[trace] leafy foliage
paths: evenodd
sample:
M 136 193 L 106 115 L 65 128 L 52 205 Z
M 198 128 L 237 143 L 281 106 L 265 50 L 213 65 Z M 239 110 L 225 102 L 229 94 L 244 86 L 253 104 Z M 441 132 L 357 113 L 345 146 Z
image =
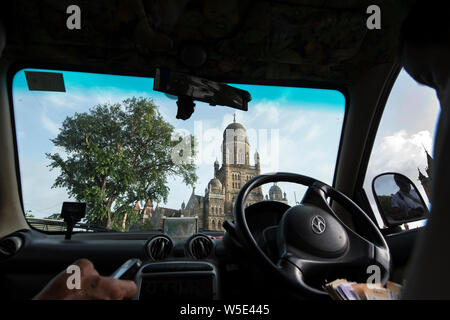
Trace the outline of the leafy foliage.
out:
M 197 179 L 192 159 L 195 154 L 194 141 L 191 136 L 189 148 L 184 156 L 185 161 L 173 161 L 172 153 L 181 142 L 182 138 L 174 139 L 174 127 L 163 119 L 152 99 L 134 97 L 125 100 L 120 104 L 108 104 L 98 105 L 90 109 L 88 113 L 78 113 L 65 119 L 60 132 L 56 138 L 51 140 L 55 146 L 64 149 L 65 156 L 55 153 L 46 155 L 51 161 L 50 167 L 61 171 L 53 186 L 66 188 L 70 196 L 80 201 L 86 201 L 88 205 L 87 222 L 105 226 L 109 228 L 125 230 L 140 219 L 139 214 L 134 209 L 135 203 L 149 199 L 154 202 L 167 201 L 169 190 L 167 184 L 169 176 L 180 176 L 186 184 L 193 185 Z M 186 150 L 180 150 L 181 154 Z
M 60 213 L 54 213 L 44 219 L 62 220 L 61 215 L 60 217 Z
M 25 213 L 25 217 L 28 218 L 34 218 L 34 215 L 32 214 L 32 210 L 26 210 Z

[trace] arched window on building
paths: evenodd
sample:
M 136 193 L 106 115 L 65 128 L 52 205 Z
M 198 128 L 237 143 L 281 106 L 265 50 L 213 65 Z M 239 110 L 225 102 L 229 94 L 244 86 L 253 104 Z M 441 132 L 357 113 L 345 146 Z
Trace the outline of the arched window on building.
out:
M 222 221 L 218 220 L 217 227 L 219 229 L 221 229 L 221 222 Z
M 210 225 L 210 229 L 213 230 L 215 229 L 215 223 L 214 219 L 212 219 Z

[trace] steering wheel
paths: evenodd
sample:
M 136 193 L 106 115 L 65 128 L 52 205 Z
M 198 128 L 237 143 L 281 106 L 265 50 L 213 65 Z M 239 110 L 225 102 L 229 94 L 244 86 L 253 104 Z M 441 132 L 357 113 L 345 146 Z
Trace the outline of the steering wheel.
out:
M 379 229 L 360 207 L 345 195 L 328 185 L 313 178 L 297 174 L 280 172 L 260 175 L 250 180 L 242 187 L 237 196 L 234 211 L 236 233 L 241 236 L 242 244 L 249 252 L 254 254 L 274 273 L 280 276 L 296 289 L 308 295 L 327 295 L 324 291 L 309 284 L 313 277 L 317 277 L 339 269 L 364 270 L 371 265 L 378 266 L 380 273 L 379 277 L 383 286 L 389 277 L 391 261 L 390 252 L 386 242 Z M 248 196 L 253 189 L 263 184 L 279 181 L 297 183 L 308 187 L 301 203 L 290 208 L 283 215 L 275 232 L 276 245 L 278 253 L 278 261 L 274 262 L 260 247 L 251 232 L 247 224 L 245 212 L 245 203 Z M 358 216 L 369 233 L 371 240 L 366 239 L 344 224 L 329 205 L 327 201 L 328 197 L 334 200 L 349 212 L 354 218 Z

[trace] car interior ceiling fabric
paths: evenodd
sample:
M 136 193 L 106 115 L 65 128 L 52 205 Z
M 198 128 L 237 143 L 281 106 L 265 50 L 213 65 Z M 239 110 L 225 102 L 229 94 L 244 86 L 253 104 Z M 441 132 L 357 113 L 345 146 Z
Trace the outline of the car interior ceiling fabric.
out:
M 6 35 L 4 27 L 1 21 L 0 22 L 0 59 L 4 48 L 6 44 Z

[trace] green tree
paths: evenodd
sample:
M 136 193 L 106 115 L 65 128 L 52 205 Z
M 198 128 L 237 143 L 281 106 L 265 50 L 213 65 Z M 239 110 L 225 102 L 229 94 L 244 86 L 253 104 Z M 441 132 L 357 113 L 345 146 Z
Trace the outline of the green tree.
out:
M 187 185 L 193 185 L 197 179 L 193 162 L 194 151 L 194 141 L 191 137 L 187 140 L 180 136 L 174 140 L 174 127 L 163 119 L 152 99 L 134 97 L 121 103 L 97 105 L 85 113 L 77 113 L 73 116 L 66 118 L 57 137 L 51 140 L 55 146 L 64 149 L 65 156 L 55 153 L 46 155 L 51 161 L 50 167 L 61 171 L 53 186 L 66 188 L 70 196 L 80 201 L 86 201 L 89 208 L 85 221 L 110 228 L 126 230 L 131 225 L 138 221 L 141 215 L 134 210 L 134 205 L 140 201 L 167 201 L 169 190 L 167 183 L 170 176 L 180 176 Z M 179 147 L 183 141 L 190 141 L 187 150 Z
M 61 215 L 60 217 L 60 213 L 54 213 L 44 219 L 62 220 Z
M 34 215 L 32 214 L 32 210 L 26 210 L 25 213 L 25 217 L 28 218 L 34 218 Z

